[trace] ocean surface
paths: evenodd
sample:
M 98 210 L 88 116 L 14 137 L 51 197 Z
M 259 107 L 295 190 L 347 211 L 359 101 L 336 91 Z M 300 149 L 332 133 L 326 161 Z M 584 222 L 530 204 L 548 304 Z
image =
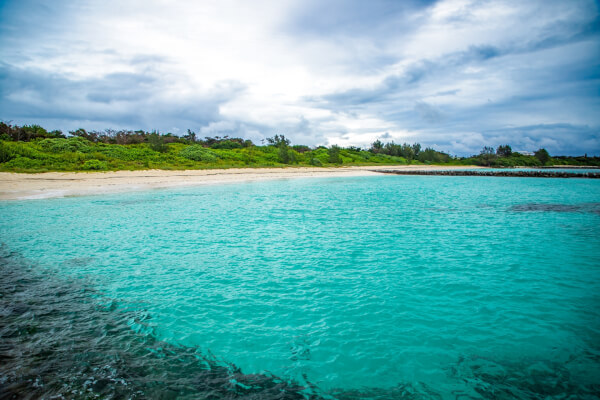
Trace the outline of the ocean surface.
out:
M 372 177 L 296 179 L 42 200 L 0 202 L 0 396 L 134 398 L 514 399 L 598 399 L 600 391 L 600 183 L 596 180 L 385 175 Z

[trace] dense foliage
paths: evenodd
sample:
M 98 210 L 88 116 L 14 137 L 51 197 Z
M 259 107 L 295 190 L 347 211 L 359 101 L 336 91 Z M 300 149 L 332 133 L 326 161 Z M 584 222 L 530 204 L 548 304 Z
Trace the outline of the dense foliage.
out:
M 512 151 L 511 145 L 501 145 L 495 150 L 491 147 L 484 147 L 479 155 L 466 158 L 460 160 L 460 164 L 466 164 L 495 167 L 517 167 L 521 166 L 528 167 L 559 166 L 563 165 L 578 166 L 600 166 L 600 157 L 587 157 L 587 155 L 579 157 L 557 156 L 551 157 L 547 150 L 542 148 L 534 152 L 532 156 Z
M 183 137 L 155 132 L 106 130 L 102 132 L 80 129 L 70 132 L 68 136 L 59 131 L 48 131 L 38 125 L 15 126 L 0 122 L 0 171 L 26 172 L 161 169 L 188 169 L 246 167 L 282 167 L 287 165 L 306 166 L 374 165 L 421 164 L 481 165 L 502 167 L 556 165 L 600 165 L 600 157 L 551 157 L 545 149 L 539 149 L 534 156 L 512 152 L 509 145 L 499 146 L 497 150 L 486 146 L 479 155 L 467 158 L 457 158 L 431 148 L 422 149 L 420 144 L 402 144 L 374 142 L 368 150 L 355 147 L 344 148 L 337 146 L 311 148 L 304 145 L 293 145 L 283 134 L 266 139 L 267 145 L 256 146 L 249 140 L 227 137 L 206 137 L 200 140 L 190 129 Z
M 57 131 L 49 133 L 39 125 L 20 127 L 0 123 L 0 171 L 31 172 L 56 171 L 126 170 L 149 169 L 190 169 L 244 167 L 282 167 L 287 165 L 304 166 L 332 166 L 347 165 L 406 164 L 407 160 L 403 157 L 380 154 L 355 148 L 345 149 L 336 146 L 313 148 L 302 145 L 292 145 L 286 137 L 280 134 L 267 139 L 267 145 L 257 146 L 250 141 L 241 138 L 215 137 L 197 138 L 195 133 L 189 130 L 185 136 L 180 137 L 170 134 L 160 134 L 156 132 L 107 130 L 102 132 L 81 129 L 70 132 L 68 137 Z

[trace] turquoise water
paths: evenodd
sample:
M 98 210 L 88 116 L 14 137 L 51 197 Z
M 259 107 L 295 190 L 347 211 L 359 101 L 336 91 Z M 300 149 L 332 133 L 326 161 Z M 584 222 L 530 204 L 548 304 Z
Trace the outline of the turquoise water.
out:
M 593 180 L 468 177 L 381 176 L 353 178 L 301 179 L 142 192 L 103 196 L 7 202 L 0 203 L 1 241 L 11 252 L 35 263 L 37 270 L 55 272 L 68 282 L 83 279 L 93 283 L 99 302 L 114 301 L 122 312 L 142 310 L 151 317 L 151 324 L 130 323 L 132 330 L 175 346 L 194 347 L 223 365 L 234 364 L 247 374 L 270 374 L 310 387 L 312 393 L 341 398 L 402 398 L 415 393 L 424 398 L 530 398 L 597 397 L 600 378 L 600 183 Z

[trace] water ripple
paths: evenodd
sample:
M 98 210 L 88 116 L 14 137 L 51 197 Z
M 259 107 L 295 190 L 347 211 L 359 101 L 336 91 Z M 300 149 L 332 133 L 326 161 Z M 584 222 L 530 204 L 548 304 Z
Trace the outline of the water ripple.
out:
M 47 349 L 32 360 L 51 359 L 61 347 L 117 358 L 113 365 L 146 365 L 139 360 L 166 360 L 170 372 L 165 372 L 158 361 L 148 361 L 158 372 L 152 376 L 165 387 L 181 384 L 184 395 L 205 386 L 177 366 L 179 358 L 216 368 L 215 396 L 232 396 L 230 388 L 256 385 L 241 377 L 231 384 L 232 370 L 272 381 L 277 375 L 290 391 L 351 399 L 426 398 L 595 398 L 600 380 L 600 216 L 595 212 L 600 196 L 600 182 L 572 180 L 519 180 L 385 176 L 370 178 L 304 180 L 114 195 L 104 198 L 76 198 L 0 204 L 0 227 L 11 249 L 36 262 L 38 274 L 54 270 L 63 283 L 42 299 L 53 307 L 22 312 L 23 319 L 6 330 L 9 336 L 21 331 L 32 341 L 25 347 Z M 135 372 L 125 375 L 100 375 L 122 378 L 149 396 L 155 384 Z M 75 388 L 87 387 L 81 371 L 67 369 L 62 379 L 77 375 Z M 12 301 L 0 308 L 0 316 L 11 315 L 23 302 Z M 81 279 L 98 291 L 82 297 L 76 296 Z M 46 325 L 55 327 L 40 337 L 35 333 Z M 47 336 L 56 337 L 51 348 L 42 343 Z M 9 276 L 9 280 L 30 279 L 27 274 Z M 33 290 L 20 297 L 35 302 Z M 65 337 L 59 327 L 64 325 L 73 336 Z M 59 354 L 73 363 L 69 350 Z M 205 367 L 194 367 L 201 377 Z M 65 306 L 65 313 L 51 311 Z

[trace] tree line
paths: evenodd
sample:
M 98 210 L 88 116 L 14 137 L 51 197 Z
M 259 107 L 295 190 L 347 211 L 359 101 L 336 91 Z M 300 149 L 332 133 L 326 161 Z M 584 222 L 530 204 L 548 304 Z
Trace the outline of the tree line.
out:
M 317 166 L 327 165 L 408 164 L 415 163 L 494 166 L 499 167 L 528 166 L 540 166 L 553 164 L 600 165 L 600 157 L 551 157 L 546 149 L 540 148 L 531 155 L 525 155 L 513 151 L 509 144 L 496 147 L 485 146 L 479 154 L 468 157 L 454 157 L 447 153 L 416 143 L 398 144 L 392 141 L 387 143 L 377 140 L 365 149 L 356 146 L 342 147 L 336 145 L 312 147 L 304 145 L 294 145 L 282 133 L 266 138 L 259 147 L 250 140 L 237 137 L 219 136 L 199 138 L 195 132 L 188 129 L 186 134 L 179 136 L 169 133 L 164 134 L 157 131 L 107 129 L 103 131 L 78 129 L 65 134 L 58 130 L 49 131 L 39 125 L 28 125 L 20 126 L 0 121 L 0 163 L 5 163 L 20 157 L 14 164 L 38 166 L 44 164 L 26 161 L 44 158 L 42 153 L 60 154 L 63 159 L 69 158 L 88 161 L 88 165 L 99 165 L 104 162 L 109 168 L 121 168 L 125 164 L 115 161 L 111 165 L 110 157 L 115 156 L 118 160 L 137 162 L 130 168 L 138 168 L 152 164 L 148 160 L 161 158 L 145 152 L 144 148 L 165 155 L 155 166 L 173 168 L 180 164 L 190 167 L 186 162 L 191 161 L 205 164 L 226 165 L 247 165 L 266 166 L 279 164 L 288 165 L 295 164 Z M 1 142 L 32 143 L 30 147 L 8 146 Z M 126 145 L 109 151 L 102 146 Z M 90 154 L 97 154 L 97 162 L 90 159 Z M 5 170 L 11 166 L 4 165 Z
M 188 129 L 186 134 L 182 136 L 178 136 L 171 133 L 161 133 L 157 131 L 131 130 L 121 130 L 107 129 L 103 131 L 81 129 L 69 131 L 69 136 L 74 137 L 81 137 L 93 143 L 118 144 L 123 145 L 158 142 L 162 144 L 176 143 L 193 144 L 199 144 L 206 147 L 228 149 L 247 147 L 253 145 L 252 141 L 241 138 L 225 136 L 206 137 L 203 139 L 198 138 L 195 132 Z M 8 124 L 4 122 L 0 122 L 0 140 L 4 140 L 21 141 L 26 142 L 38 139 L 67 138 L 65 134 L 59 130 L 48 131 L 39 125 L 27 125 L 21 126 Z

